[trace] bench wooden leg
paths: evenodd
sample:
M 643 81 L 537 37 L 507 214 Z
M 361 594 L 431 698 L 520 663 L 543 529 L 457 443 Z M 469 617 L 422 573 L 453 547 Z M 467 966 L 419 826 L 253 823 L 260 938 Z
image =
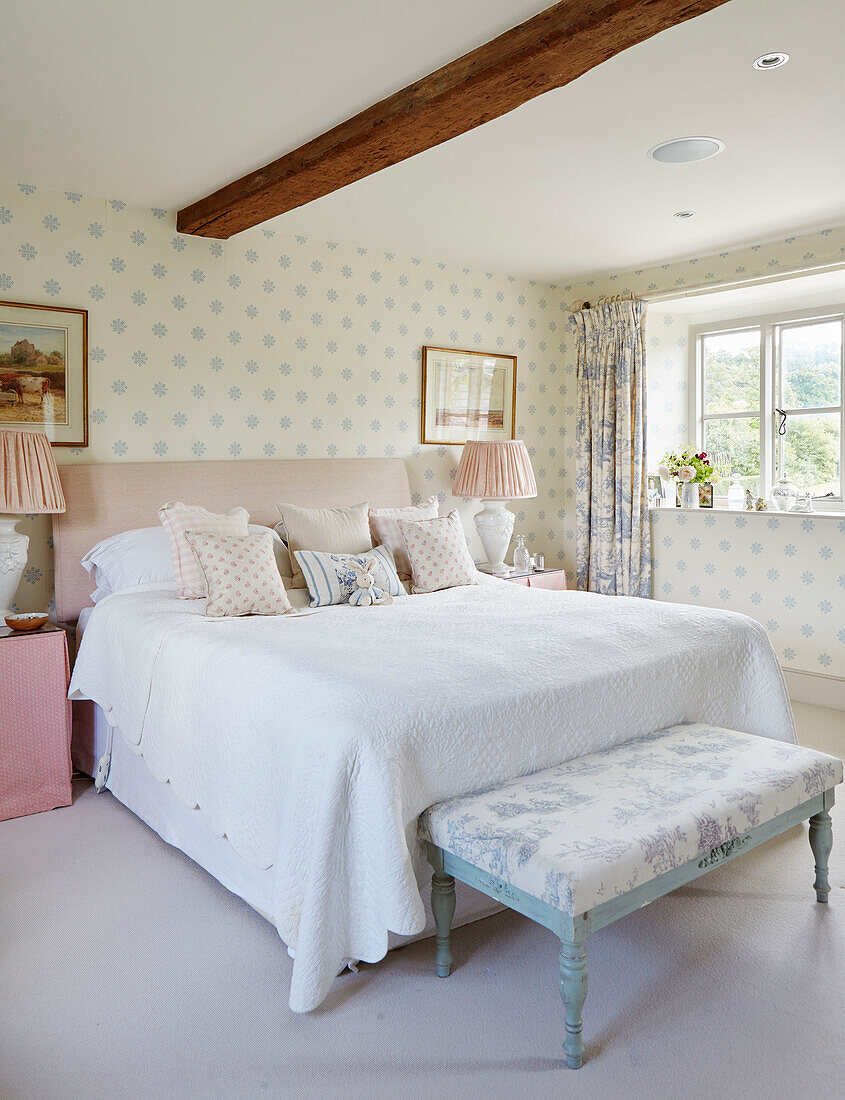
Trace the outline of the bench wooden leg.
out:
M 582 1012 L 588 990 L 587 952 L 584 944 L 562 940 L 559 956 L 559 985 L 565 1011 L 565 1031 L 564 1051 L 567 1065 L 571 1068 L 576 1069 L 581 1067 L 585 1051 L 585 1047 L 582 1038 Z
M 450 941 L 450 930 L 456 907 L 455 880 L 453 876 L 436 870 L 432 876 L 431 897 L 431 905 L 436 927 L 436 963 L 438 977 L 447 977 L 451 974 L 452 960 Z
M 812 816 L 809 820 L 809 840 L 815 861 L 815 888 L 818 902 L 827 904 L 830 888 L 828 870 L 828 862 L 833 840 L 831 818 L 829 812 L 825 811 Z

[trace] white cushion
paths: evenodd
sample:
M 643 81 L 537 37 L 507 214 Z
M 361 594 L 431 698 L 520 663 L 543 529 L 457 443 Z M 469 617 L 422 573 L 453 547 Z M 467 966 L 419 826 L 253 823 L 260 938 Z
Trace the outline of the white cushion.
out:
M 350 507 L 309 509 L 282 503 L 277 506 L 283 522 L 292 564 L 292 588 L 306 587 L 300 566 L 296 560 L 296 550 L 311 550 L 340 554 L 359 554 L 372 548 L 368 516 L 367 502 Z
M 384 545 L 391 551 L 399 577 L 404 581 L 410 579 L 411 571 L 404 540 L 397 523 L 398 519 L 415 520 L 425 520 L 437 517 L 439 510 L 438 497 L 432 496 L 420 504 L 396 508 L 370 509 L 369 514 L 370 531 L 374 545 Z

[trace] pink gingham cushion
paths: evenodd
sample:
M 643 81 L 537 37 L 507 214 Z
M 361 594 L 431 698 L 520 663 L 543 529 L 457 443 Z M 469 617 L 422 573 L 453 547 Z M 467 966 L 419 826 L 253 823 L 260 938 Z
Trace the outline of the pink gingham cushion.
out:
M 207 594 L 206 617 L 227 617 L 251 614 L 262 615 L 277 615 L 285 613 L 291 607 L 276 565 L 272 535 L 269 530 L 259 535 L 235 536 L 187 532 L 186 540 L 191 548 L 203 577 Z
M 173 570 L 176 582 L 177 595 L 183 598 L 203 598 L 206 594 L 205 582 L 197 560 L 185 537 L 187 531 L 215 534 L 247 536 L 249 515 L 244 508 L 235 508 L 227 514 L 216 514 L 197 506 L 189 506 L 180 501 L 172 501 L 157 510 L 161 522 L 168 534 L 173 558 Z
M 406 551 L 404 539 L 398 527 L 397 520 L 402 519 L 417 521 L 438 517 L 439 505 L 437 496 L 432 496 L 420 504 L 397 508 L 369 509 L 369 526 L 374 546 L 384 545 L 391 551 L 400 580 L 406 581 L 410 578 L 411 570 Z
M 465 585 L 478 584 L 477 571 L 468 550 L 464 532 L 457 511 L 453 510 L 447 516 L 417 521 L 398 519 L 397 524 L 404 538 L 411 571 L 413 593 L 420 594 Z

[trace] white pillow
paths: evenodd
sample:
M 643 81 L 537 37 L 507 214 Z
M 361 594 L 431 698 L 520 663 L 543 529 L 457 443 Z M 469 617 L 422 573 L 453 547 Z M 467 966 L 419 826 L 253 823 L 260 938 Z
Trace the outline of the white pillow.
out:
M 90 596 L 94 603 L 108 595 L 124 588 L 147 583 L 160 584 L 175 588 L 175 578 L 169 537 L 164 527 L 160 526 L 129 530 L 100 541 L 86 554 L 81 563 L 96 584 L 96 591 Z M 283 580 L 290 578 L 290 558 L 286 548 L 277 534 L 272 531 L 276 564 Z M 250 523 L 248 529 L 250 534 L 259 534 L 272 529 Z
M 115 591 L 138 584 L 153 583 L 175 585 L 172 557 L 168 536 L 163 527 L 157 526 L 123 532 L 100 541 L 83 557 L 81 563 L 95 583 L 97 589 L 92 598 L 94 602 Z

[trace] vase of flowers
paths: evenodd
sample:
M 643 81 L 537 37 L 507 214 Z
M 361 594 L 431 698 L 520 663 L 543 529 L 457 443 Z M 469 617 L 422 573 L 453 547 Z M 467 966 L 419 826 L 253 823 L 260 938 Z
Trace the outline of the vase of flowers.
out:
M 681 483 L 681 508 L 699 508 L 699 485 L 709 483 L 714 473 L 706 452 L 696 453 L 690 445 L 674 452 L 667 452 L 661 463 L 661 470 L 665 467 L 672 478 L 676 478 Z

